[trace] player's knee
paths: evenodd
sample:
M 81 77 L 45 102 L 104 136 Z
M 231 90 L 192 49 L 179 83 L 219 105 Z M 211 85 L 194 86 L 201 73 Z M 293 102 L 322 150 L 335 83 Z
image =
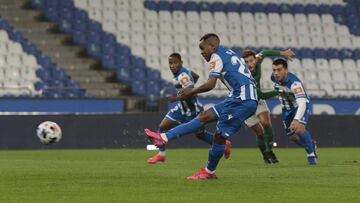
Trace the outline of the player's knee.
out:
M 214 143 L 216 144 L 220 144 L 221 145 L 226 144 L 226 139 L 223 137 L 218 133 L 216 133 L 214 137 Z
M 261 123 L 262 127 L 263 125 L 263 128 L 271 128 L 271 122 L 268 120 L 265 120 L 261 121 Z
M 197 131 L 195 134 L 196 137 L 201 140 L 204 140 L 205 136 L 205 131 L 201 130 L 202 131 Z
M 294 134 L 294 135 L 288 137 L 288 138 L 290 141 L 294 141 L 298 140 L 298 136 Z
M 199 121 L 204 124 L 208 122 L 210 119 L 211 121 L 211 117 L 212 115 L 203 111 L 203 112 L 200 113 L 197 118 L 198 118 Z
M 305 128 L 298 128 L 295 133 L 296 134 L 299 136 L 303 135 L 305 131 Z

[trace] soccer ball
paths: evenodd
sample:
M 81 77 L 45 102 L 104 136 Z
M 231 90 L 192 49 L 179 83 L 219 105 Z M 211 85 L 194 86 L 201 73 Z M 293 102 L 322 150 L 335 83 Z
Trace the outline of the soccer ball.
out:
M 47 121 L 40 123 L 39 126 L 38 125 L 36 132 L 39 139 L 42 144 L 52 144 L 57 143 L 61 140 L 62 134 L 60 126 L 56 123 L 51 121 Z

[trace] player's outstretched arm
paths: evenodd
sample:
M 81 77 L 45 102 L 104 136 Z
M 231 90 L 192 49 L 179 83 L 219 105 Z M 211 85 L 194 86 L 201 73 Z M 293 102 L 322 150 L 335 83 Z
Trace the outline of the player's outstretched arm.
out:
M 182 99 L 186 99 L 191 97 L 195 95 L 200 93 L 207 92 L 215 88 L 217 80 L 218 79 L 214 77 L 210 77 L 206 82 L 198 87 L 194 88 L 185 88 L 180 91 L 181 100 Z
M 255 56 L 259 59 L 262 59 L 266 57 L 279 56 L 281 56 L 286 58 L 290 60 L 295 56 L 295 53 L 290 49 L 285 50 L 281 51 L 266 49 L 264 50 L 263 50 L 258 54 Z

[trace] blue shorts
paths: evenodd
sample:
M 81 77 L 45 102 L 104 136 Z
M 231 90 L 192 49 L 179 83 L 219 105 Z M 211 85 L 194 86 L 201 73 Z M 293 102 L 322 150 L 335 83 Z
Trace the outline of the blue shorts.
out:
M 202 110 L 203 112 L 203 107 L 201 106 L 199 106 L 199 111 L 185 112 L 178 106 L 180 105 L 177 105 L 171 109 L 166 115 L 165 117 L 170 120 L 178 123 L 179 124 L 186 123 L 190 121 L 196 117 Z
M 223 101 L 217 104 L 211 109 L 213 113 L 218 120 L 216 127 L 219 134 L 226 139 L 241 129 L 241 125 L 244 121 L 255 113 L 257 108 L 257 101 L 253 100 L 246 100 L 242 101 L 242 100 L 236 98 L 228 97 Z
M 287 136 L 291 136 L 295 133 L 293 131 L 289 130 L 289 128 L 296 114 L 297 110 L 297 108 L 291 110 L 287 110 L 283 109 L 282 112 L 282 114 L 283 124 L 287 134 Z M 305 125 L 307 124 L 310 114 L 309 103 L 308 105 L 307 103 L 305 112 L 303 116 L 299 121 L 301 123 Z

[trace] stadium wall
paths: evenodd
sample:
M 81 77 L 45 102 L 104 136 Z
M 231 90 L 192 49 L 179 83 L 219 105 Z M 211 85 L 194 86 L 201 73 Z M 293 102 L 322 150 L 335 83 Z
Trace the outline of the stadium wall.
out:
M 83 148 L 145 148 L 148 143 L 144 137 L 143 128 L 155 129 L 164 115 L 157 113 L 122 114 L 80 115 L 71 114 L 55 115 L 4 115 L 0 116 L 0 127 L 1 131 L 0 142 L 0 149 L 60 149 Z M 360 116 L 315 115 L 310 118 L 308 127 L 314 138 L 317 140 L 320 147 L 360 147 Z M 63 138 L 59 144 L 51 146 L 42 145 L 36 136 L 35 131 L 38 124 L 46 120 L 56 121 L 62 127 L 63 133 Z M 255 136 L 248 128 L 242 127 L 240 134 L 235 135 L 232 139 L 234 147 L 255 147 Z M 283 129 L 281 118 L 275 114 L 272 118 L 275 134 L 275 140 L 279 147 L 294 147 L 294 145 L 288 141 Z M 197 139 L 192 134 L 181 139 L 176 140 L 169 145 L 169 147 L 207 147 L 207 145 Z M 214 125 L 210 125 L 210 129 L 214 130 Z

